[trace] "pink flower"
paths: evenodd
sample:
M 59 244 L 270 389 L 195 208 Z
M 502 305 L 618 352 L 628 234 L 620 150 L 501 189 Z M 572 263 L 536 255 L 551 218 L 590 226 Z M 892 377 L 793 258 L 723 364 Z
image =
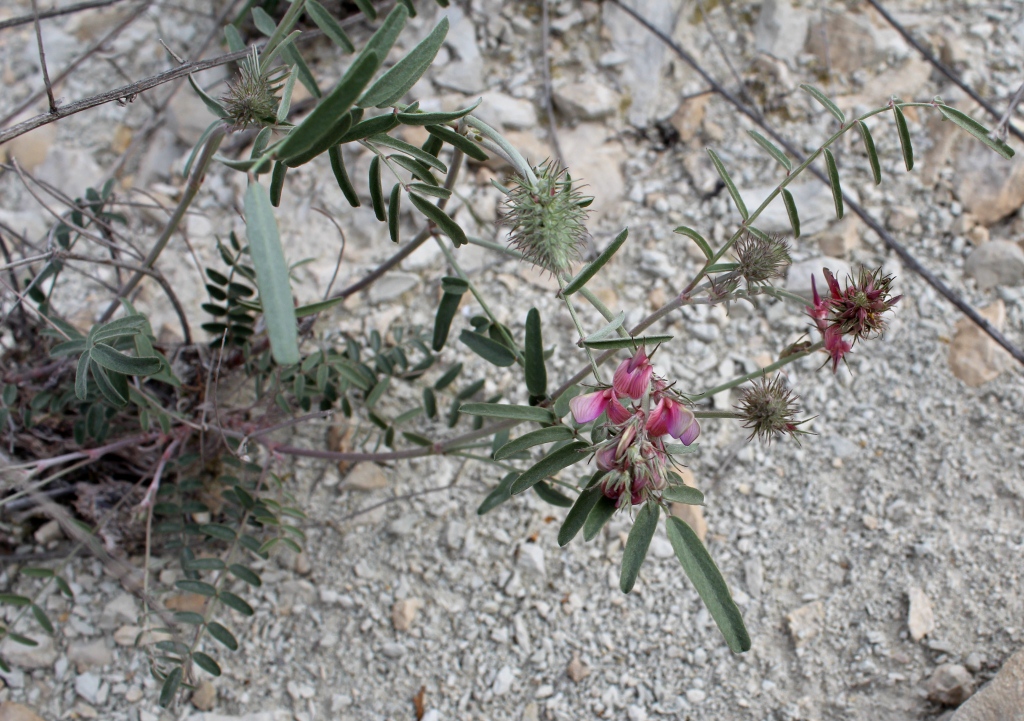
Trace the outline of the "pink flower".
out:
M 632 358 L 624 361 L 620 364 L 615 372 L 613 380 L 613 386 L 616 392 L 634 399 L 639 399 L 648 391 L 653 370 L 644 348 L 640 348 Z
M 629 410 L 620 402 L 618 398 L 613 396 L 610 400 L 607 406 L 608 419 L 612 424 L 619 425 L 623 424 L 633 416 L 633 412 Z
M 822 300 L 819 295 L 816 286 L 815 276 L 811 275 L 812 289 L 812 298 L 813 306 L 805 307 L 812 319 L 814 319 L 819 331 L 824 332 L 825 320 L 828 318 L 830 306 L 829 300 Z M 829 273 L 828 278 L 832 275 Z
M 833 372 L 836 372 L 840 360 L 852 349 L 852 345 L 844 340 L 841 331 L 835 326 L 830 326 L 824 330 L 824 347 L 831 357 L 833 364 Z
M 579 424 L 587 423 L 599 417 L 603 413 L 615 396 L 613 389 L 610 388 L 575 397 L 569 403 L 571 412 L 575 421 Z
M 685 445 L 689 445 L 696 439 L 700 432 L 699 425 L 691 411 L 670 398 L 663 396 L 651 411 L 646 426 L 648 433 L 653 437 L 659 437 L 667 434 L 674 438 L 681 440 Z

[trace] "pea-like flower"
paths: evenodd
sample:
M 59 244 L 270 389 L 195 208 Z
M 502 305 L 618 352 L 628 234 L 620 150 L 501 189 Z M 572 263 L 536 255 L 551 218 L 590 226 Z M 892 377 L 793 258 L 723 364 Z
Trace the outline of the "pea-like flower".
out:
M 616 370 L 613 379 L 613 388 L 621 395 L 627 396 L 635 400 L 640 398 L 649 390 L 653 369 L 645 350 L 642 346 L 632 358 L 622 361 Z

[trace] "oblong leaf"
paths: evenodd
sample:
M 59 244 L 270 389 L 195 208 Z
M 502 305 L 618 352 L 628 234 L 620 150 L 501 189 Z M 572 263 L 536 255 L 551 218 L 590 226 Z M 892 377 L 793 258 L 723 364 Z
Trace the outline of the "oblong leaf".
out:
M 233 609 L 246 616 L 254 616 L 254 610 L 244 599 L 232 593 L 225 591 L 220 591 L 218 598 L 223 604 Z
M 96 344 L 90 351 L 91 359 L 108 370 L 127 375 L 140 376 L 146 376 L 155 374 L 161 369 L 162 365 L 159 358 L 153 356 L 145 358 L 131 357 L 119 352 L 106 344 Z
M 83 352 L 77 363 L 75 382 L 75 390 L 76 398 L 84 401 L 87 397 L 87 389 L 89 361 L 90 352 Z
M 615 333 L 623 324 L 625 320 L 625 311 L 621 311 L 604 326 L 588 336 L 583 340 L 588 341 L 597 341 L 606 339 Z
M 373 210 L 378 221 L 386 221 L 386 211 L 384 206 L 381 176 L 381 163 L 379 155 L 374 155 L 370 162 L 369 171 L 369 188 Z
M 801 84 L 800 87 L 802 89 L 813 97 L 835 117 L 841 124 L 845 124 L 845 115 L 833 101 L 821 91 L 817 88 L 808 84 Z
M 704 497 L 701 491 L 690 486 L 682 485 L 668 486 L 662 490 L 662 498 L 667 501 L 681 503 L 689 505 L 704 505 Z
M 286 164 L 280 161 L 275 161 L 272 172 L 270 190 L 270 198 L 271 204 L 275 207 L 279 207 L 285 178 L 288 167 Z
M 708 260 L 712 259 L 714 254 L 709 244 L 697 231 L 685 226 L 679 226 L 674 231 L 674 233 L 685 235 L 694 241 Z
M 397 182 L 393 187 L 391 191 L 387 208 L 388 225 L 390 238 L 395 243 L 399 242 L 399 229 L 401 201 L 401 185 Z
M 294 157 L 312 148 L 321 138 L 332 132 L 340 118 L 352 105 L 369 82 L 379 66 L 378 54 L 371 50 L 364 49 L 348 69 L 336 87 L 318 103 L 311 113 L 298 125 L 290 131 L 288 135 L 277 148 L 277 157 L 282 158 Z
M 525 434 L 504 444 L 494 452 L 493 459 L 502 460 L 529 448 L 547 443 L 568 440 L 574 436 L 572 430 L 565 426 L 554 426 L 546 428 L 542 428 Z
M 449 28 L 448 18 L 444 17 L 426 37 L 404 57 L 381 76 L 359 101 L 359 105 L 363 107 L 375 106 L 381 108 L 392 105 L 404 96 L 428 69 L 445 39 Z
M 988 129 L 969 115 L 955 108 L 942 104 L 936 104 L 937 108 L 943 116 L 965 130 L 1004 158 L 1009 159 L 1013 157 L 1015 153 L 1013 149 L 1002 140 L 990 136 Z
M 558 545 L 563 547 L 569 543 L 581 530 L 594 507 L 604 495 L 600 485 L 596 484 L 583 490 L 577 498 L 562 524 L 557 537 Z
M 477 509 L 477 515 L 483 515 L 511 498 L 511 488 L 512 484 L 519 475 L 514 472 L 510 472 L 504 476 L 496 488 L 489 493 Z
M 441 351 L 446 342 L 452 321 L 456 314 L 461 301 L 461 294 L 456 294 L 444 292 L 436 313 L 431 347 L 436 352 Z
M 331 308 L 345 301 L 345 297 L 340 296 L 335 298 L 331 298 L 327 300 L 296 307 L 295 312 L 296 317 L 300 318 L 322 312 Z
M 707 151 L 719 175 L 731 196 L 736 207 L 741 216 L 745 220 L 748 218 L 749 214 L 745 204 L 738 190 L 717 153 L 712 148 L 706 148 Z
M 512 419 L 526 421 L 532 421 L 540 423 L 551 423 L 554 419 L 550 410 L 534 406 L 527 406 L 493 403 L 469 403 L 461 406 L 461 412 L 472 415 L 494 418 Z
M 208 597 L 213 597 L 217 595 L 216 587 L 208 583 L 200 581 L 187 579 L 175 581 L 176 588 L 189 593 L 192 593 Z
M 828 176 L 832 192 L 837 219 L 842 219 L 844 215 L 844 205 L 838 171 L 834 157 L 830 150 L 826 148 L 824 154 Z
M 41 607 L 35 604 L 32 604 L 31 611 L 36 621 L 45 632 L 52 635 L 54 632 L 54 628 L 48 617 Z
M 456 247 L 464 245 L 468 242 L 465 233 L 459 225 L 438 206 L 415 195 L 409 195 L 410 200 L 413 204 L 427 219 L 431 221 L 444 233 L 450 237 Z
M 408 187 L 408 191 L 423 196 L 445 199 L 450 198 L 452 193 L 446 188 L 439 186 L 435 186 L 425 183 L 410 183 Z
M 656 529 L 660 515 L 660 506 L 654 502 L 646 502 L 638 513 L 628 536 L 625 546 L 620 571 L 620 588 L 623 593 L 628 593 L 632 590 Z
M 862 121 L 858 121 L 857 126 L 862 138 L 869 161 L 874 182 L 877 186 L 881 181 L 881 175 L 879 159 L 877 153 L 873 139 L 867 125 Z
M 592 341 L 590 340 L 585 340 L 584 345 L 591 348 L 601 350 L 626 348 L 631 349 L 644 345 L 651 346 L 670 341 L 674 337 L 670 335 L 653 335 L 651 336 L 641 336 L 633 338 L 618 338 Z
M 748 130 L 748 134 L 767 152 L 786 169 L 787 173 L 792 170 L 792 165 L 790 160 L 787 155 L 767 138 L 761 134 L 754 130 Z
M 546 394 L 547 377 L 544 356 L 541 322 L 540 315 L 536 308 L 531 308 L 528 312 L 525 327 L 524 358 L 525 381 L 529 393 L 533 396 L 542 396 Z
M 436 157 L 416 146 L 397 139 L 385 134 L 378 134 L 368 138 L 368 142 L 373 144 L 380 145 L 391 148 L 411 157 L 424 164 L 437 170 L 442 173 L 447 173 L 447 166 Z
M 912 170 L 914 163 L 914 154 L 908 127 L 903 111 L 897 104 L 893 103 L 892 107 L 899 138 L 902 153 L 906 169 L 908 172 Z
M 54 358 L 58 358 L 81 353 L 86 349 L 86 340 L 72 340 L 56 344 L 50 351 L 50 356 Z M 13 388 L 14 386 L 9 386 Z
M 203 615 L 195 612 L 176 612 L 172 615 L 175 621 L 191 625 L 203 625 L 205 622 Z
M 596 259 L 582 269 L 567 285 L 561 293 L 566 297 L 580 290 L 612 257 L 622 245 L 628 237 L 628 227 L 621 231 Z
M 598 534 L 617 509 L 616 502 L 602 493 L 587 517 L 583 527 L 584 541 L 590 541 Z
M 211 636 L 228 648 L 233 651 L 238 650 L 238 642 L 232 633 L 224 626 L 217 622 L 212 621 L 207 624 L 207 629 Z
M 460 110 L 449 112 L 399 112 L 396 117 L 402 124 L 415 126 L 436 125 L 455 121 L 469 114 L 479 106 L 482 101 L 482 98 L 471 106 Z
M 297 326 L 288 272 L 275 218 L 267 190 L 257 182 L 251 182 L 246 192 L 244 202 L 250 253 L 256 273 L 256 279 L 273 358 L 280 365 L 297 364 L 300 359 L 297 340 Z
M 461 151 L 471 158 L 483 162 L 488 161 L 488 155 L 483 149 L 469 138 L 442 125 L 427 125 L 426 128 L 430 134 L 451 145 L 455 148 Z
M 786 210 L 793 230 L 794 238 L 800 238 L 800 221 L 799 216 L 795 202 L 791 192 L 787 189 L 783 187 L 782 194 Z
M 112 371 L 107 371 L 94 361 L 89 360 L 89 369 L 103 397 L 112 404 L 120 408 L 126 407 L 130 398 L 126 375 Z
M 563 469 L 581 461 L 585 458 L 589 447 L 585 442 L 574 442 L 550 453 L 521 474 L 512 484 L 512 492 L 514 496 L 527 490 L 536 484 Z
M 686 523 L 676 517 L 669 517 L 667 523 L 668 538 L 679 561 L 708 609 L 733 652 L 740 653 L 750 650 L 751 642 L 739 610 L 732 598 L 727 585 L 719 570 L 696 534 Z
M 363 120 L 350 128 L 339 140 L 339 144 L 345 144 L 373 136 L 386 133 L 398 126 L 400 124 L 396 116 L 392 112 L 364 120 Z
M 360 207 L 361 203 L 357 194 L 348 176 L 342 156 L 340 147 L 336 145 L 329 149 L 328 153 L 335 179 L 347 201 L 353 207 Z
M 171 704 L 181 684 L 182 672 L 182 668 L 179 665 L 170 671 L 164 680 L 161 689 L 159 700 L 160 706 L 166 708 Z
M 234 528 L 223 524 L 209 523 L 199 525 L 199 530 L 203 533 L 217 539 L 227 541 L 233 541 L 236 537 L 236 532 Z
M 571 507 L 573 504 L 573 499 L 562 493 L 547 482 L 542 481 L 532 486 L 533 489 L 544 502 L 559 507 Z
M 460 335 L 460 341 L 466 345 L 474 352 L 489 362 L 499 367 L 507 367 L 515 364 L 516 356 L 507 346 L 486 336 L 467 330 L 463 330 Z
M 197 651 L 192 653 L 192 659 L 194 663 L 208 673 L 218 678 L 222 674 L 220 667 L 214 659 L 208 655 Z
M 306 0 L 305 7 L 307 14 L 326 36 L 341 48 L 343 52 L 351 53 L 356 49 L 342 27 L 326 9 L 316 0 Z

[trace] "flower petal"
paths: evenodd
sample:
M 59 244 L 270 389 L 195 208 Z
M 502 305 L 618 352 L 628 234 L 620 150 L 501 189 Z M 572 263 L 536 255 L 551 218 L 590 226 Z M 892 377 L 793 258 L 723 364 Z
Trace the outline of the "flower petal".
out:
M 693 418 L 690 424 L 678 437 L 678 439 L 683 445 L 688 446 L 692 444 L 698 437 L 700 433 L 700 425 L 696 418 Z
M 611 423 L 618 425 L 623 423 L 633 416 L 632 412 L 625 407 L 616 397 L 612 397 L 607 407 L 608 418 Z
M 583 395 L 571 399 L 569 403 L 571 412 L 575 421 L 579 424 L 583 424 L 596 419 L 603 413 L 608 404 L 611 395 L 607 389 Z

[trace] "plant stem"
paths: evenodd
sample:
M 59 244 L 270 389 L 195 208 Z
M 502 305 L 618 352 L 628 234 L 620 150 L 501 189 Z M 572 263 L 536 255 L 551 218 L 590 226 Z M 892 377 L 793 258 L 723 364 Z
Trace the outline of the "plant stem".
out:
M 694 396 L 687 396 L 691 402 L 695 402 L 763 376 L 773 372 L 791 363 L 815 352 L 824 346 L 823 341 L 818 341 L 803 351 L 791 354 L 766 367 L 731 380 L 718 386 L 714 387 Z

